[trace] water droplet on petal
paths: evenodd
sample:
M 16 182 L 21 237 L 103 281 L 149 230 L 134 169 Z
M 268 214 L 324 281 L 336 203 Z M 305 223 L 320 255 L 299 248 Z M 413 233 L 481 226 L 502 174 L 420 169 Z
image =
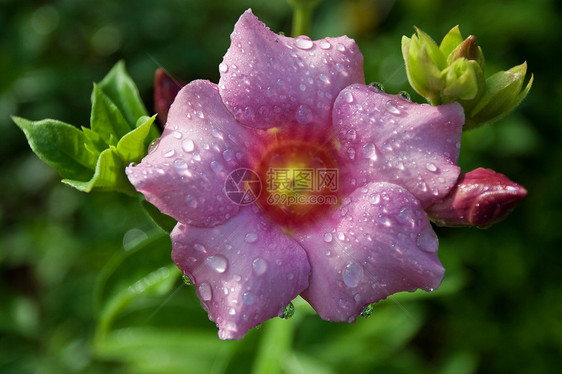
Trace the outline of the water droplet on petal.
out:
M 345 50 L 345 46 L 343 44 L 339 43 L 336 45 L 336 49 L 341 52 L 344 52 Z
M 261 258 L 257 257 L 259 258 L 254 259 L 252 266 L 255 274 L 259 276 L 264 274 L 267 270 L 267 262 Z
M 331 233 L 325 233 L 323 237 L 324 241 L 328 243 L 332 241 L 333 239 L 333 237 Z
M 185 152 L 190 153 L 194 151 L 195 146 L 194 142 L 190 139 L 185 139 L 182 143 L 182 148 Z
M 438 171 L 438 167 L 433 163 L 432 162 L 428 162 L 426 165 L 426 169 L 431 172 L 436 172 Z
M 245 236 L 245 242 L 249 243 L 253 243 L 257 241 L 258 239 L 258 235 L 255 233 L 247 233 Z
M 312 48 L 314 44 L 308 37 L 301 36 L 295 40 L 295 46 L 300 49 L 304 50 L 308 50 Z
M 321 40 L 319 43 L 320 48 L 326 50 L 330 49 L 331 48 L 331 44 L 326 40 Z
M 198 287 L 199 294 L 202 300 L 205 301 L 210 301 L 212 298 L 212 290 L 211 286 L 207 283 L 201 283 Z
M 280 318 L 284 319 L 288 319 L 292 317 L 294 314 L 295 310 L 294 306 L 291 301 L 280 315 Z
M 346 285 L 347 286 L 352 288 L 358 285 L 363 275 L 363 268 L 359 265 L 355 263 L 350 263 L 346 265 L 343 271 L 343 280 Z
M 366 318 L 370 317 L 372 315 L 374 308 L 372 304 L 368 304 L 370 305 L 365 306 L 361 313 L 360 314 L 361 317 Z
M 403 99 L 408 101 L 412 101 L 411 100 L 410 94 L 406 91 L 401 91 L 397 94 Z
M 226 258 L 220 255 L 214 255 L 206 258 L 205 263 L 209 268 L 218 273 L 224 273 L 226 270 L 228 266 L 228 262 Z
M 225 63 L 223 62 L 219 64 L 219 71 L 222 73 L 226 73 L 228 70 L 228 65 Z
M 183 175 L 187 170 L 188 166 L 186 161 L 180 158 L 178 158 L 173 161 L 173 166 L 176 172 Z
M 193 284 L 191 280 L 187 275 L 183 274 L 182 276 L 182 280 L 186 285 L 191 286 Z
M 325 74 L 321 74 L 320 73 L 319 78 L 323 83 L 327 85 L 331 83 L 328 77 Z
M 395 103 L 390 100 L 385 103 L 385 107 L 387 111 L 388 112 L 395 115 L 398 115 L 402 112 L 398 108 Z
M 375 161 L 377 160 L 376 148 L 374 144 L 372 143 L 368 143 L 363 146 L 362 150 L 364 158 L 366 158 Z
M 231 161 L 233 159 L 234 153 L 231 149 L 227 149 L 221 154 L 223 155 L 223 159 L 228 162 L 229 161 Z
M 373 82 L 368 85 L 368 86 L 372 91 L 376 92 L 380 92 L 380 93 L 384 92 L 384 86 L 379 82 Z
M 300 105 L 297 109 L 295 116 L 296 121 L 300 124 L 306 124 L 312 121 L 313 114 L 311 109 L 308 106 L 304 105 Z
M 193 209 L 197 208 L 198 204 L 197 200 L 191 195 L 187 195 L 185 199 L 185 200 L 189 207 L 190 207 Z
M 255 300 L 255 298 L 254 294 L 249 291 L 243 293 L 242 298 L 243 303 L 247 305 L 251 305 L 254 304 Z
M 194 249 L 198 252 L 202 253 L 206 253 L 206 249 L 205 246 L 199 243 L 195 243 L 193 246 Z
M 396 217 L 398 221 L 404 223 L 409 221 L 413 219 L 414 217 L 413 211 L 411 207 L 407 206 L 406 206 L 402 208 L 401 209 Z
M 347 103 L 352 103 L 354 100 L 354 98 L 351 92 L 347 91 L 345 91 L 343 95 L 344 95 L 344 98 Z
M 427 184 L 425 182 L 421 181 L 417 183 L 417 187 L 418 189 L 419 190 L 423 192 L 427 191 Z
M 380 194 L 376 193 L 374 193 L 369 196 L 369 200 L 371 204 L 375 205 L 379 204 L 381 199 Z
M 211 160 L 210 166 L 214 173 L 215 172 L 216 174 L 220 173 L 223 169 L 223 164 L 218 161 L 214 161 L 216 160 L 212 161 Z
M 437 252 L 438 248 L 438 239 L 433 230 L 428 228 L 421 232 L 419 234 L 417 238 L 417 246 L 422 250 L 428 252 L 433 253 Z
M 151 143 L 148 149 L 148 154 L 152 153 L 153 152 L 157 149 L 160 142 L 160 138 L 155 138 Z
M 175 151 L 173 149 L 165 152 L 162 152 L 162 156 L 166 158 L 169 158 L 175 155 Z

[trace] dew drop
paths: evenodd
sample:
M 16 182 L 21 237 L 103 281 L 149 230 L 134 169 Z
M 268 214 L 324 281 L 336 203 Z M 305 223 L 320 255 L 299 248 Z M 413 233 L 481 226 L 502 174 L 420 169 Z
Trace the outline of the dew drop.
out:
M 257 257 L 259 258 L 254 259 L 252 265 L 255 274 L 259 276 L 264 274 L 267 270 L 267 263 L 264 259 Z
M 314 45 L 314 43 L 307 37 L 305 37 L 301 36 L 295 40 L 295 46 L 300 49 L 304 50 L 308 50 L 312 48 Z
M 398 221 L 404 223 L 409 221 L 413 219 L 414 217 L 412 208 L 408 206 L 404 206 L 406 207 L 401 208 L 397 216 L 396 217 Z
M 151 143 L 148 149 L 148 154 L 153 153 L 157 149 L 160 142 L 160 138 L 155 138 Z
M 323 240 L 327 243 L 332 242 L 333 238 L 332 234 L 330 233 L 325 233 L 323 237 Z
M 254 294 L 249 291 L 242 293 L 242 300 L 244 304 L 249 305 L 253 305 L 255 301 L 255 298 Z
M 326 40 L 321 40 L 319 43 L 320 48 L 326 50 L 330 49 L 332 45 Z
M 320 82 L 321 80 L 324 84 L 329 85 L 331 83 L 328 77 L 324 74 L 320 74 L 319 76 Z
M 225 63 L 223 62 L 219 64 L 219 70 L 221 73 L 225 73 L 228 72 L 228 65 Z
M 302 92 L 306 91 L 306 87 L 307 88 L 305 84 L 301 84 L 300 83 L 299 88 Z
M 210 301 L 212 298 L 212 290 L 211 286 L 207 283 L 201 283 L 198 288 L 199 294 L 200 296 L 203 301 Z
M 206 249 L 205 246 L 199 243 L 195 243 L 193 246 L 194 249 L 198 252 L 202 253 L 206 253 Z
M 214 128 L 211 131 L 212 136 L 218 139 L 223 140 L 224 138 L 223 134 L 218 130 Z
M 389 100 L 385 103 L 385 107 L 387 111 L 388 112 L 395 115 L 399 115 L 401 112 L 398 108 L 395 103 Z
M 194 151 L 195 145 L 192 139 L 185 139 L 182 143 L 182 148 L 185 152 L 190 153 Z
M 214 255 L 206 258 L 205 263 L 209 268 L 217 273 L 224 273 L 228 267 L 228 263 L 227 259 L 223 256 L 219 255 Z
M 177 173 L 182 174 L 187 170 L 188 166 L 186 161 L 180 158 L 178 158 L 173 161 L 173 166 Z
M 313 114 L 311 109 L 307 106 L 305 105 L 300 105 L 297 109 L 295 116 L 296 121 L 300 124 L 306 124 L 312 121 Z
M 376 148 L 374 144 L 372 143 L 368 143 L 363 146 L 362 150 L 364 158 L 371 159 L 369 160 L 376 161 L 377 159 Z
M 374 193 L 369 196 L 369 202 L 374 205 L 376 205 L 380 203 L 381 199 L 380 194 L 376 193 Z
M 350 263 L 346 265 L 343 271 L 343 280 L 346 286 L 351 288 L 356 287 L 359 283 L 363 275 L 363 268 L 359 265 L 355 263 Z
M 370 89 L 375 92 L 380 92 L 380 93 L 384 92 L 384 87 L 382 83 L 378 82 L 373 82 L 368 85 L 369 89 Z
M 345 50 L 345 46 L 343 44 L 339 43 L 336 45 L 336 49 L 341 52 L 344 52 Z
M 354 100 L 354 98 L 351 92 L 347 91 L 345 91 L 343 95 L 344 95 L 344 98 L 347 103 L 352 103 Z
M 187 195 L 185 199 L 185 200 L 189 207 L 193 209 L 197 208 L 198 204 L 197 200 L 191 195 Z
M 174 156 L 175 155 L 175 151 L 173 149 L 165 152 L 162 152 L 162 156 L 166 158 L 169 158 Z
M 422 251 L 433 253 L 437 252 L 438 248 L 438 238 L 432 230 L 429 228 L 421 232 L 420 232 L 417 238 L 417 245 Z
M 436 172 L 438 171 L 438 167 L 433 163 L 432 162 L 428 162 L 426 165 L 426 169 L 431 172 Z
M 371 316 L 373 312 L 374 308 L 372 304 L 368 304 L 370 305 L 365 306 L 360 315 L 363 318 L 367 318 Z
M 234 153 L 231 149 L 227 149 L 221 154 L 223 155 L 223 159 L 228 162 L 232 160 L 234 155 Z
M 423 191 L 421 192 L 426 192 L 427 190 L 427 184 L 425 182 L 421 181 L 417 183 L 417 186 L 418 190 Z
M 279 316 L 283 319 L 288 319 L 292 317 L 293 317 L 295 310 L 294 306 L 291 301 Z
M 408 101 L 412 101 L 411 100 L 410 94 L 406 91 L 400 91 L 398 94 L 400 97 L 401 98 Z
M 351 147 L 347 149 L 348 156 L 351 160 L 355 159 L 355 156 L 356 152 L 354 148 Z
M 183 274 L 182 276 L 182 280 L 186 285 L 191 286 L 193 284 L 191 280 L 187 275 Z
M 245 242 L 250 243 L 255 243 L 258 239 L 258 235 L 255 233 L 247 233 L 245 236 Z
M 220 161 L 213 160 L 212 162 L 211 160 L 210 166 L 214 173 L 215 172 L 217 174 L 221 172 L 223 169 L 224 168 L 222 163 L 218 162 Z
M 345 234 L 344 233 L 340 231 L 341 232 L 337 232 L 337 236 L 338 240 L 343 241 L 346 239 L 345 236 Z

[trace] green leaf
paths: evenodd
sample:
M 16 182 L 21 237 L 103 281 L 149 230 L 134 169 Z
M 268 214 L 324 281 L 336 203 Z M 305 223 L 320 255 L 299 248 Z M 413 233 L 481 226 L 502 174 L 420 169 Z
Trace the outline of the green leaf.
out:
M 439 48 L 445 57 L 449 56 L 450 54 L 457 46 L 463 42 L 463 39 L 458 25 L 450 30 L 445 36 L 442 40 L 441 44 L 440 44 Z
M 83 192 L 89 192 L 93 190 L 100 190 L 105 191 L 114 190 L 128 194 L 132 196 L 137 194 L 125 175 L 125 163 L 119 155 L 115 147 L 111 146 L 100 154 L 95 170 L 94 174 L 89 181 L 83 181 L 72 179 L 65 179 L 61 181 Z
M 42 160 L 55 169 L 64 178 L 73 179 L 79 181 L 87 180 L 92 176 L 92 172 L 96 165 L 96 155 L 84 146 L 86 140 L 84 134 L 78 129 L 71 125 L 60 121 L 49 119 L 38 121 L 32 121 L 19 117 L 13 116 L 12 119 L 16 124 L 24 133 L 32 149 L 37 155 Z
M 104 150 L 107 149 L 108 145 L 102 138 L 99 134 L 93 131 L 89 127 L 82 126 L 82 131 L 84 134 L 85 147 L 92 153 L 98 155 Z
M 177 221 L 171 217 L 166 215 L 162 213 L 153 205 L 147 201 L 142 197 L 141 204 L 145 210 L 148 215 L 158 227 L 162 229 L 165 233 L 170 233 L 176 225 Z
M 134 124 L 130 125 L 124 117 L 122 113 L 114 103 L 102 90 L 98 85 L 95 85 L 92 93 L 92 106 L 90 124 L 91 130 L 95 132 L 104 140 L 107 145 L 116 145 L 114 142 L 122 137 L 134 128 Z
M 149 117 L 143 117 L 139 118 L 139 124 L 136 128 L 125 135 L 120 139 L 117 145 L 117 151 L 121 158 L 129 163 L 132 162 L 138 162 L 146 155 L 148 147 L 153 139 L 154 139 L 152 129 L 156 115 Z
M 129 124 L 132 129 L 135 126 L 137 119 L 142 116 L 147 116 L 148 112 L 145 107 L 142 101 L 136 85 L 126 71 L 124 61 L 119 61 L 98 85 L 99 87 L 117 107 Z

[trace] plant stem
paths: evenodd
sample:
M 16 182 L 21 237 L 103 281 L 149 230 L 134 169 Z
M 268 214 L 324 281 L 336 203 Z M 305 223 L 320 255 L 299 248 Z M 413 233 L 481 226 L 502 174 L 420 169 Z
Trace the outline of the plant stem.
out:
M 319 4 L 321 0 L 288 0 L 290 4 L 293 8 L 293 15 L 292 36 L 296 37 L 300 35 L 308 35 L 310 32 L 310 27 L 314 8 Z

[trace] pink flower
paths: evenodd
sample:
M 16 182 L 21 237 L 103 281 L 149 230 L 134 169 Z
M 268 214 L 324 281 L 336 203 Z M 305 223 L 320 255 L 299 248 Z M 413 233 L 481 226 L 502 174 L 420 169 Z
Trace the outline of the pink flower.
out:
M 172 232 L 173 260 L 195 285 L 202 304 L 218 327 L 220 339 L 240 339 L 251 328 L 281 313 L 292 299 L 301 294 L 325 320 L 353 322 L 364 307 L 399 291 L 432 290 L 440 285 L 444 270 L 437 256 L 438 240 L 423 209 L 445 197 L 456 183 L 460 170 L 456 165 L 464 116 L 461 105 L 451 104 L 436 107 L 415 104 L 399 96 L 386 94 L 364 84 L 363 58 L 354 41 L 344 36 L 313 41 L 305 37 L 291 38 L 273 33 L 248 10 L 240 17 L 231 36 L 231 45 L 219 67 L 221 77 L 218 85 L 207 81 L 193 81 L 180 91 L 169 111 L 167 123 L 158 146 L 137 165 L 126 168 L 130 181 L 152 204 L 179 222 Z M 224 191 L 231 187 L 243 186 L 243 192 L 253 192 L 257 176 L 262 184 L 261 196 L 254 204 L 244 205 L 234 203 Z M 258 175 L 244 183 L 228 176 L 241 167 L 253 171 Z

